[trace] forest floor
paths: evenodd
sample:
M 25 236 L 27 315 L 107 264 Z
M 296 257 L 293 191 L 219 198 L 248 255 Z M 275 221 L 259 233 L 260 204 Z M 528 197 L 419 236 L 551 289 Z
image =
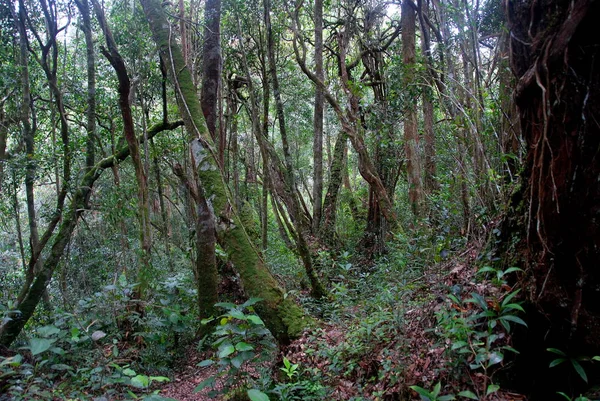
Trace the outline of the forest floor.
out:
M 454 300 L 463 300 L 475 293 L 487 297 L 503 297 L 497 292 L 506 290 L 485 280 L 476 280 L 477 263 L 483 244 L 475 242 L 447 260 L 428 267 L 402 285 L 403 291 L 396 291 L 394 298 L 399 305 L 380 306 L 381 312 L 372 312 L 358 299 L 341 304 L 337 314 L 343 318 L 322 320 L 319 326 L 311 330 L 279 352 L 278 361 L 272 361 L 271 373 L 275 379 L 283 358 L 300 367 L 302 375 L 309 381 L 313 375 L 331 390 L 327 398 L 331 400 L 416 400 L 420 396 L 409 387 L 414 384 L 430 390 L 438 383 L 443 382 L 442 394 L 454 394 L 467 388 L 474 393 L 481 394 L 489 384 L 490 376 L 476 370 L 470 370 L 467 363 L 452 369 L 453 363 L 447 351 L 453 346 L 452 340 L 436 335 L 439 314 L 448 309 L 467 314 L 468 303 L 454 302 L 447 294 L 454 294 Z M 193 392 L 199 383 L 218 373 L 214 365 L 207 367 L 197 367 L 198 363 L 211 355 L 199 353 L 193 346 L 183 358 L 173 381 L 162 386 L 161 395 L 181 401 L 225 399 L 208 396 L 207 388 L 198 393 Z M 500 390 L 484 398 L 489 401 L 519 401 L 527 399 L 522 395 Z M 258 380 L 259 373 L 250 367 L 249 377 Z M 383 313 L 384 318 L 370 318 L 378 313 Z M 223 382 L 217 380 L 216 389 L 222 388 Z

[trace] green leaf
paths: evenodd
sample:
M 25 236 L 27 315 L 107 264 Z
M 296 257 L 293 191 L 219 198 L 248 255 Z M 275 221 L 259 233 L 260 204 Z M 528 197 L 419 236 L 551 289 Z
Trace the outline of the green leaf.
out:
M 212 377 L 212 376 L 202 381 L 194 390 L 195 393 L 202 391 L 204 388 L 213 386 L 215 382 L 215 377 Z
M 142 401 L 176 401 L 175 399 L 166 397 L 163 397 L 157 394 L 150 394 L 152 395 L 148 395 L 142 398 Z
M 549 364 L 549 368 L 551 368 L 557 366 L 562 363 L 566 361 L 568 359 L 564 358 L 556 358 Z
M 554 348 L 547 348 L 547 351 L 561 356 L 564 357 L 568 356 L 562 351 L 558 349 Z
M 464 341 L 458 341 L 454 343 L 453 343 L 451 347 L 451 350 L 455 350 L 461 348 L 462 348 L 468 345 L 468 343 Z
M 242 341 L 236 344 L 235 347 L 236 350 L 241 352 L 244 351 L 249 351 L 254 349 L 254 347 L 250 344 L 246 343 Z
M 517 267 L 512 267 L 503 272 L 504 275 L 514 272 L 522 272 L 523 270 Z
M 557 394 L 561 395 L 566 399 L 570 401 L 572 401 L 571 397 L 570 397 L 566 394 L 563 392 L 557 392 Z
M 594 361 L 599 361 L 600 363 L 600 356 L 595 356 L 591 359 Z
M 236 309 L 232 309 L 226 314 L 236 319 L 241 320 L 247 320 L 247 316 L 242 312 Z
M 437 398 L 437 401 L 448 401 L 455 400 L 455 397 L 452 395 L 445 395 Z
M 248 398 L 252 401 L 270 401 L 269 397 L 266 394 L 259 390 L 255 389 L 252 389 L 247 391 Z
M 465 390 L 458 393 L 458 396 L 462 396 L 463 397 L 475 400 L 479 400 L 479 398 L 477 395 L 470 391 L 469 390 Z
M 55 364 L 50 366 L 51 369 L 61 371 L 72 370 L 74 369 L 70 366 L 65 364 Z
M 51 346 L 54 341 L 52 340 L 36 338 L 32 338 L 29 342 L 29 348 L 31 352 L 34 356 L 44 352 L 48 350 Z
M 37 333 L 41 336 L 44 337 L 48 337 L 55 334 L 59 333 L 60 331 L 61 330 L 56 327 L 51 325 L 48 326 L 44 326 L 37 329 Z
M 169 316 L 169 320 L 171 324 L 177 324 L 179 321 L 179 315 L 175 312 L 171 312 Z
M 235 347 L 231 344 L 225 344 L 220 347 L 220 350 L 218 356 L 220 358 L 225 358 L 235 352 Z
M 505 315 L 498 318 L 501 320 L 508 321 L 510 321 L 519 324 L 524 325 L 522 326 L 528 327 L 524 320 L 516 316 L 512 315 Z
M 224 302 L 218 302 L 220 303 L 216 303 L 215 306 L 218 307 L 225 309 L 234 309 L 238 306 L 232 303 Z
M 256 325 L 260 325 L 262 326 L 266 325 L 264 323 L 260 317 L 256 315 L 248 315 L 247 318 L 247 320 Z
M 211 365 L 214 364 L 214 361 L 209 359 L 205 360 L 204 360 L 197 364 L 198 367 L 206 367 Z
M 512 303 L 510 304 L 504 305 L 503 304 L 502 309 L 506 311 L 509 310 L 517 310 L 521 312 L 525 313 L 525 311 L 521 305 L 516 303 Z
M 516 290 L 507 295 L 504 299 L 502 303 L 502 305 L 508 304 L 520 291 L 521 290 Z
M 419 386 L 415 385 L 409 387 L 420 395 L 428 400 L 434 398 L 430 392 L 423 388 Z
M 129 376 L 131 377 L 136 376 L 137 373 L 132 369 L 131 368 L 127 368 L 122 371 L 122 372 L 124 375 Z
M 171 380 L 167 377 L 161 376 L 150 376 L 150 381 L 163 382 L 168 382 Z
M 500 386 L 495 384 L 491 384 L 487 387 L 486 396 L 487 396 L 498 391 L 500 388 Z
M 489 366 L 491 366 L 500 363 L 504 358 L 503 354 L 499 352 L 493 352 L 489 354 Z
M 145 375 L 137 375 L 134 377 L 132 377 L 130 381 L 131 385 L 137 388 L 146 388 L 149 386 L 150 382 L 149 377 Z
M 434 387 L 433 392 L 432 390 L 432 395 L 433 395 L 435 399 L 439 394 L 441 390 L 441 382 L 438 382 Z
M 588 380 L 587 375 L 585 371 L 578 361 L 574 359 L 572 359 L 570 360 L 574 368 L 581 378 L 587 383 L 588 383 Z
M 477 274 L 488 273 L 486 272 L 495 273 L 496 271 L 496 269 L 495 269 L 490 266 L 486 266 L 477 271 Z
M 254 305 L 264 299 L 256 297 L 251 297 L 253 298 L 248 299 L 245 303 L 240 306 L 243 308 L 247 308 Z
M 231 364 L 237 369 L 240 369 L 241 366 L 245 360 L 243 356 L 241 354 L 236 356 L 230 360 Z

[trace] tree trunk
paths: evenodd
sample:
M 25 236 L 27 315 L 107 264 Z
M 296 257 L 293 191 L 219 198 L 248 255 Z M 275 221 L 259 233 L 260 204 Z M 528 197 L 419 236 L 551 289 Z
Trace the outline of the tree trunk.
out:
M 124 60 L 118 50 L 111 31 L 106 21 L 102 7 L 97 0 L 92 0 L 97 18 L 104 34 L 107 48 L 101 51 L 113 67 L 118 79 L 119 106 L 123 122 L 123 134 L 128 145 L 134 168 L 138 192 L 138 216 L 140 227 L 141 264 L 138 270 L 138 277 L 139 283 L 134 296 L 138 299 L 143 299 L 145 291 L 148 285 L 150 271 L 150 253 L 152 244 L 149 199 L 147 179 L 140 152 L 138 139 L 135 134 L 135 126 L 130 101 L 131 89 L 131 83 Z
M 301 217 L 300 208 L 301 208 L 297 188 L 286 129 L 283 102 L 281 97 L 276 67 L 274 41 L 270 18 L 270 0 L 264 0 L 264 11 L 267 34 L 267 51 L 270 73 L 275 101 L 280 134 L 281 135 L 285 166 L 285 189 L 293 203 L 293 219 L 295 223 L 296 236 L 298 248 L 298 252 L 303 262 L 306 273 L 310 282 L 313 297 L 320 298 L 325 295 L 325 290 L 319 281 L 313 265 L 312 257 L 306 241 L 306 235 L 310 230 Z
M 204 32 L 203 37 L 204 41 L 203 50 L 203 69 L 201 95 L 201 104 L 207 127 L 212 138 L 215 143 L 220 143 L 220 139 L 217 134 L 217 123 L 218 117 L 217 104 L 221 75 L 221 67 L 222 61 L 221 57 L 220 30 L 221 0 L 207 0 L 205 5 L 204 24 Z M 224 154 L 219 153 L 219 162 L 222 167 Z
M 533 353 L 543 354 L 548 346 L 557 348 L 573 357 L 581 355 L 591 356 L 600 354 L 600 229 L 598 221 L 600 198 L 598 150 L 600 146 L 600 71 L 597 66 L 600 55 L 600 38 L 597 27 L 600 16 L 600 2 L 590 0 L 540 1 L 509 1 L 507 10 L 511 32 L 511 65 L 518 80 L 515 98 L 519 112 L 522 133 L 527 145 L 523 189 L 513 198 L 516 217 L 512 221 L 520 230 L 521 240 L 520 245 L 528 279 L 523 285 L 528 298 L 539 313 L 530 312 L 529 338 L 523 359 L 532 358 Z M 557 375 L 544 381 L 544 388 L 536 391 L 569 391 L 565 372 L 557 368 L 541 374 Z M 597 367 L 587 365 L 586 369 L 591 385 L 600 383 L 600 373 Z M 582 390 L 582 381 L 570 383 L 576 395 Z
M 421 174 L 421 165 L 418 142 L 419 142 L 417 127 L 417 117 L 415 104 L 407 104 L 405 107 L 404 131 L 405 149 L 409 190 L 409 201 L 412 209 L 415 216 L 422 216 L 424 205 L 424 198 Z M 415 74 L 416 52 L 415 48 L 416 14 L 414 8 L 406 1 L 402 1 L 401 23 L 402 27 L 402 56 L 405 67 L 405 71 L 404 86 L 407 88 L 416 83 L 415 78 Z
M 319 232 L 319 237 L 327 246 L 335 248 L 337 245 L 335 229 L 337 208 L 338 204 L 337 200 L 342 183 L 342 170 L 344 167 L 344 151 L 347 146 L 347 136 L 343 131 L 338 134 L 334 148 L 332 162 L 330 168 L 330 176 L 328 188 L 324 200 L 322 221 Z
M 217 165 L 217 161 L 212 142 L 204 121 L 200 104 L 197 98 L 191 75 L 184 62 L 180 47 L 171 40 L 170 28 L 160 2 L 156 0 L 141 0 L 155 42 L 166 64 L 175 89 L 179 109 L 189 133 L 197 138 L 194 147 L 206 156 L 200 160 L 198 175 L 204 187 L 207 196 L 211 198 L 213 209 L 218 216 L 219 239 L 239 273 L 245 290 L 252 296 L 264 299 L 257 307 L 267 326 L 280 343 L 286 343 L 299 336 L 309 322 L 301 308 L 296 305 L 290 297 L 284 297 L 283 292 L 269 271 L 261 255 L 253 245 L 235 211 L 229 215 L 229 202 L 224 182 Z
M 315 86 L 314 122 L 313 161 L 314 165 L 313 178 L 313 233 L 317 233 L 321 223 L 323 196 L 323 123 L 324 109 L 324 95 L 321 86 Z M 323 0 L 315 0 L 314 10 L 315 36 L 315 48 L 314 52 L 315 64 L 315 75 L 319 80 L 324 81 L 323 62 Z

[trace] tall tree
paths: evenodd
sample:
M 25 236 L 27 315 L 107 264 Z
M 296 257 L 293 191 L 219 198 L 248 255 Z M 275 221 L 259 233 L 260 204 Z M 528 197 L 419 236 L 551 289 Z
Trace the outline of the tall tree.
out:
M 285 120 L 284 108 L 279 83 L 276 64 L 274 38 L 270 15 L 270 0 L 264 0 L 264 14 L 267 38 L 267 51 L 270 74 L 277 113 L 277 117 L 284 155 L 285 171 L 285 189 L 293 203 L 293 218 L 296 224 L 295 231 L 295 238 L 298 245 L 298 251 L 302 259 L 306 273 L 310 282 L 313 296 L 317 298 L 321 298 L 325 295 L 325 291 L 319 280 L 314 268 L 312 257 L 306 241 L 306 235 L 309 231 L 311 227 L 306 227 L 304 222 L 300 215 L 301 208 L 292 161 Z
M 406 160 L 409 190 L 409 202 L 414 214 L 418 217 L 422 215 L 424 204 L 424 198 L 421 169 L 421 164 L 419 148 L 419 140 L 417 126 L 417 115 L 415 105 L 411 100 L 406 101 L 404 112 L 404 136 Z M 402 34 L 401 32 L 402 46 L 402 58 L 405 70 L 404 84 L 405 88 L 415 85 L 416 81 L 415 71 L 416 67 L 416 48 L 415 44 L 416 32 L 416 13 L 411 3 L 407 1 L 402 2 L 401 16 Z
M 208 0 L 205 5 L 204 18 L 204 32 L 203 36 L 204 42 L 203 46 L 202 63 L 203 70 L 201 90 L 201 103 L 208 130 L 215 143 L 219 145 L 219 162 L 223 167 L 224 157 L 225 137 L 221 138 L 217 131 L 217 123 L 219 115 L 217 108 L 222 66 L 220 29 L 221 17 L 221 0 Z
M 141 299 L 148 283 L 148 277 L 150 266 L 150 255 L 152 244 L 149 197 L 146 171 L 143 165 L 138 138 L 136 136 L 131 101 L 133 88 L 125 62 L 118 49 L 111 30 L 107 22 L 101 4 L 96 0 L 92 0 L 97 18 L 105 37 L 106 47 L 101 49 L 103 54 L 111 64 L 118 78 L 119 107 L 123 122 L 123 134 L 128 146 L 134 167 L 138 193 L 138 217 L 140 225 L 141 264 L 138 270 L 139 283 L 136 296 Z
M 523 284 L 526 294 L 539 313 L 530 312 L 530 340 L 526 358 L 536 351 L 539 355 L 548 347 L 558 348 L 572 355 L 598 355 L 600 351 L 600 269 L 600 230 L 598 219 L 600 162 L 597 155 L 600 144 L 600 72 L 598 62 L 600 55 L 600 37 L 597 33 L 597 22 L 600 17 L 600 2 L 591 0 L 536 1 L 509 1 L 507 11 L 511 33 L 511 53 L 512 69 L 518 80 L 515 97 L 519 112 L 522 132 L 527 145 L 523 188 L 513 198 L 516 218 L 512 220 L 521 231 L 521 249 L 528 279 Z M 554 385 L 564 383 L 564 378 L 558 377 L 542 390 L 551 393 L 560 390 Z M 600 376 L 595 373 L 593 381 L 597 384 Z
M 313 232 L 317 233 L 321 222 L 323 195 L 323 128 L 324 106 L 324 95 L 321 86 L 315 86 L 314 119 L 313 158 L 314 167 L 313 172 Z M 315 0 L 314 9 L 314 25 L 315 47 L 314 51 L 315 67 L 315 75 L 320 81 L 324 81 L 323 56 L 323 0 Z
M 228 207 L 229 203 L 227 189 L 220 171 L 213 143 L 204 120 L 200 103 L 197 97 L 191 74 L 185 65 L 181 50 L 170 33 L 170 27 L 161 4 L 158 0 L 141 0 L 154 40 L 163 59 L 168 67 L 169 75 L 174 86 L 179 109 L 190 136 L 196 137 L 192 144 L 199 165 L 197 169 L 199 178 L 206 192 L 206 196 L 212 200 L 212 209 L 217 219 L 218 238 L 240 275 L 244 287 L 248 294 L 263 300 L 257 307 L 267 326 L 280 343 L 286 343 L 299 335 L 309 322 L 303 312 L 290 297 L 285 297 L 275 278 L 270 273 L 261 254 L 254 246 L 243 224 L 237 214 Z

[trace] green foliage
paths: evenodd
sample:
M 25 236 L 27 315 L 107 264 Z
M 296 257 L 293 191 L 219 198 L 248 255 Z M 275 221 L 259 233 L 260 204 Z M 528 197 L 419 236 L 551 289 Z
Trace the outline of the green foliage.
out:
M 554 348 L 547 348 L 547 351 L 552 353 L 558 356 L 558 357 L 551 361 L 549 367 L 552 368 L 557 366 L 565 362 L 570 362 L 571 365 L 580 378 L 585 382 L 588 383 L 588 377 L 584 369 L 580 362 L 599 361 L 600 357 L 596 356 L 591 358 L 583 356 L 573 357 L 568 355 L 564 352 L 558 349 Z
M 527 326 L 525 321 L 517 315 L 524 312 L 520 302 L 514 302 L 520 290 L 516 290 L 508 293 L 494 292 L 486 297 L 473 291 L 470 298 L 462 299 L 459 294 L 447 294 L 448 302 L 445 307 L 436 313 L 438 323 L 435 330 L 436 334 L 445 339 L 447 345 L 446 352 L 450 359 L 451 368 L 460 368 L 466 365 L 472 370 L 481 370 L 485 378 L 483 389 L 478 389 L 478 396 L 469 391 L 463 392 L 459 395 L 474 399 L 479 399 L 500 389 L 496 384 L 486 384 L 493 369 L 503 363 L 506 351 L 516 353 L 518 352 L 505 342 L 511 330 L 511 323 Z M 502 272 L 493 271 L 496 285 L 505 285 L 504 277 L 508 274 L 521 270 L 516 268 L 512 268 Z M 482 274 L 492 270 L 488 268 L 484 268 Z
M 224 377 L 224 388 L 220 391 L 211 390 L 208 395 L 213 396 L 220 393 L 229 393 L 245 385 L 250 378 L 249 374 L 245 368 L 247 364 L 263 362 L 269 358 L 274 350 L 274 342 L 262 319 L 254 313 L 253 305 L 262 300 L 253 297 L 241 305 L 230 303 L 218 303 L 214 305 L 227 311 L 216 318 L 206 319 L 201 323 L 206 324 L 216 320 L 217 326 L 212 336 L 215 340 L 211 343 L 216 355 L 210 359 L 204 360 L 197 365 L 201 367 L 207 367 L 215 364 L 219 367 L 217 377 L 212 376 L 202 382 L 195 388 L 196 392 L 213 387 L 218 377 Z
M 455 397 L 452 395 L 440 395 L 441 387 L 441 383 L 437 383 L 434 387 L 433 390 L 429 391 L 419 386 L 414 385 L 409 387 L 413 390 L 419 394 L 420 398 L 424 401 L 446 401 L 455 400 Z

